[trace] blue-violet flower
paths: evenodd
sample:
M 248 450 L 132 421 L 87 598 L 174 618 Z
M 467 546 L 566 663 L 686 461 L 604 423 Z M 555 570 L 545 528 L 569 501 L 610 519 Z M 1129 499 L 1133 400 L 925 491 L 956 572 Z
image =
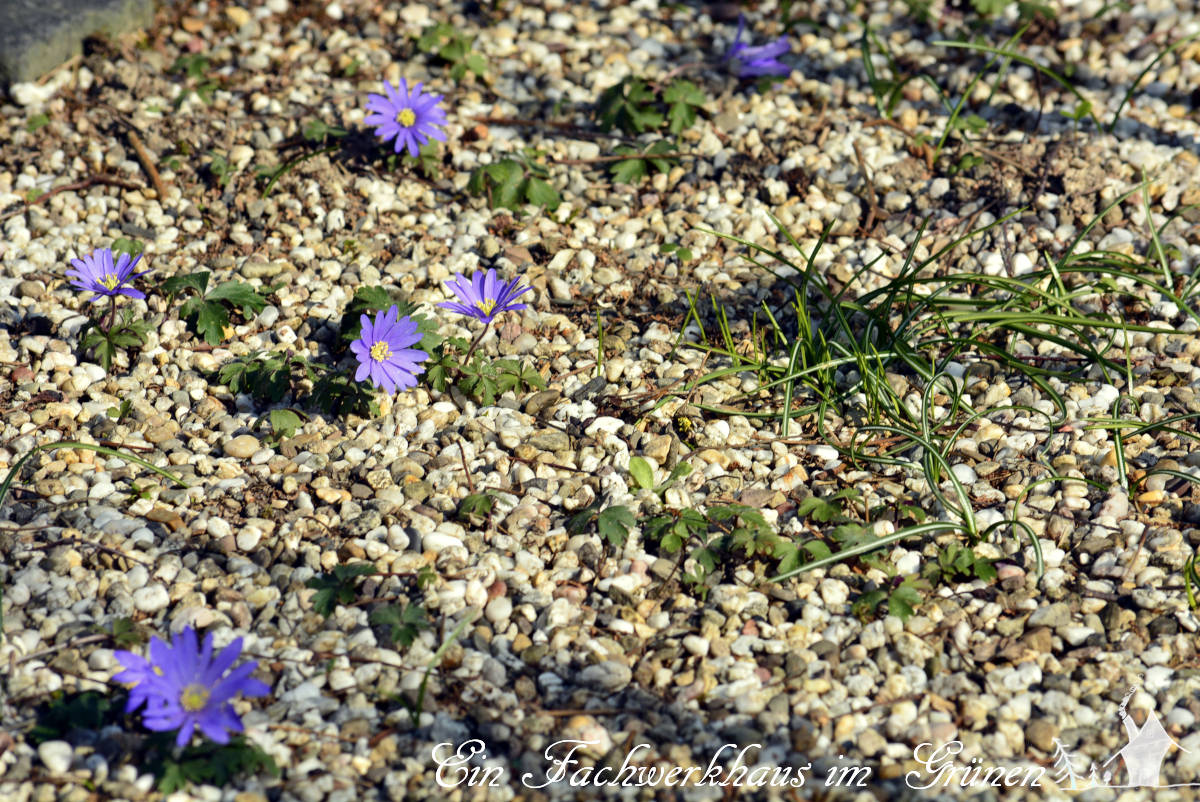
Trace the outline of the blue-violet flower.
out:
M 722 61 L 733 61 L 737 63 L 739 79 L 753 78 L 763 76 L 772 76 L 783 77 L 790 74 L 791 68 L 779 61 L 777 57 L 789 52 L 791 47 L 790 42 L 786 36 L 766 45 L 758 46 L 748 46 L 741 41 L 745 26 L 744 16 L 739 15 L 738 28 L 733 42 Z
M 134 684 L 125 712 L 131 712 L 144 703 L 143 722 L 148 729 L 156 731 L 178 730 L 176 745 L 181 748 L 188 743 L 197 727 L 210 739 L 219 744 L 229 743 L 229 732 L 243 732 L 242 722 L 229 702 L 238 693 L 248 696 L 261 696 L 270 692 L 269 686 L 249 676 L 257 667 L 257 661 L 247 662 L 225 675 L 242 651 L 242 638 L 237 638 L 213 657 L 213 634 L 207 634 L 202 646 L 198 647 L 195 629 L 188 627 L 177 634 L 170 645 L 154 636 L 149 645 L 150 661 L 128 651 L 116 651 L 114 655 L 126 669 L 112 677 L 116 681 Z
M 426 371 L 419 363 L 429 357 L 426 352 L 409 347 L 421 341 L 423 335 L 418 331 L 417 323 L 407 316 L 400 318 L 398 307 L 394 305 L 385 312 L 379 310 L 373 323 L 366 314 L 361 316 L 361 337 L 353 342 L 350 347 L 360 363 L 355 376 L 356 381 L 363 381 L 368 378 L 391 395 L 398 389 L 414 388 L 417 383 L 416 376 Z
M 447 281 L 446 286 L 455 292 L 461 302 L 444 302 L 437 305 L 467 316 L 473 317 L 486 324 L 491 322 L 496 316 L 506 311 L 525 309 L 527 305 L 522 303 L 514 303 L 515 299 L 531 289 L 529 286 L 519 287 L 520 277 L 506 283 L 498 278 L 494 268 L 489 268 L 486 273 L 480 272 L 474 273 L 469 281 L 461 274 L 456 274 L 456 279 Z
M 394 151 L 399 154 L 406 146 L 410 155 L 415 158 L 419 155 L 419 148 L 430 140 L 445 141 L 447 136 L 437 128 L 446 124 L 445 113 L 437 106 L 443 99 L 442 95 L 422 93 L 422 82 L 416 82 L 410 94 L 406 81 L 401 78 L 398 90 L 385 80 L 384 85 L 386 96 L 369 93 L 366 108 L 370 114 L 363 119 L 365 124 L 376 128 L 376 134 L 385 141 L 394 140 Z
M 115 263 L 113 251 L 107 247 L 95 251 L 80 259 L 73 259 L 70 264 L 77 269 L 66 271 L 66 275 L 74 279 L 69 283 L 76 289 L 95 293 L 90 300 L 94 302 L 103 297 L 111 297 L 119 294 L 138 299 L 146 298 L 145 293 L 125 285 L 134 279 L 151 271 L 148 270 L 134 274 L 133 270 L 143 254 L 131 258 L 130 254 L 121 252 Z

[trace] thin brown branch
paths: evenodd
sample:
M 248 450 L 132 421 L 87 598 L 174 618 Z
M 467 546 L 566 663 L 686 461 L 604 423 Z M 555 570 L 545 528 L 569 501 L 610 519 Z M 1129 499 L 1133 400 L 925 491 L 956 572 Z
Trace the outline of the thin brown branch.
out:
M 611 163 L 633 159 L 665 159 L 694 158 L 698 154 L 687 152 L 672 152 L 668 153 L 641 153 L 623 154 L 575 159 L 559 159 L 553 158 L 549 160 L 556 164 L 569 165 L 581 165 Z
M 475 488 L 468 465 L 465 454 L 465 447 L 460 437 L 459 443 L 460 449 L 460 455 L 464 472 L 470 493 L 475 494 Z
M 852 143 L 858 165 L 866 187 L 868 195 L 867 199 L 869 207 L 866 221 L 861 228 L 865 232 L 871 232 L 874 228 L 875 220 L 880 217 L 880 212 L 877 194 L 873 183 L 873 179 L 867 170 L 861 149 L 856 141 Z
M 489 125 L 515 127 L 549 128 L 567 132 L 572 136 L 579 138 L 596 139 L 614 139 L 629 143 L 637 143 L 636 139 L 619 135 L 611 132 L 600 132 L 581 127 L 571 123 L 502 117 L 480 117 L 476 116 L 469 119 Z
M 140 129 L 130 118 L 118 109 L 107 103 L 101 103 L 125 129 L 127 139 L 134 150 L 140 165 L 154 186 L 159 202 L 164 203 L 166 199 L 166 188 L 158 172 L 150 153 L 139 138 Z
M 61 546 L 81 546 L 104 552 L 116 557 L 146 566 L 151 565 L 118 549 L 89 541 L 75 538 L 65 538 L 44 544 L 26 546 L 26 551 L 13 556 L 13 560 L 27 556 L 32 553 L 44 551 Z
M 147 445 L 132 443 L 121 443 L 110 440 L 100 440 L 98 444 L 111 448 L 118 449 L 122 448 L 134 451 L 149 452 L 154 451 L 155 447 L 151 445 Z
M 136 153 L 139 162 L 153 184 L 160 204 L 166 202 L 166 187 L 149 153 L 133 128 L 128 128 L 126 132 L 127 138 Z
M 43 203 L 51 197 L 62 192 L 86 189 L 96 185 L 114 186 L 130 190 L 145 190 L 144 186 L 136 182 L 106 173 L 90 175 L 84 179 L 56 187 L 31 200 L 25 200 L 23 207 L 9 211 L 0 216 L 0 221 L 25 211 L 31 206 Z

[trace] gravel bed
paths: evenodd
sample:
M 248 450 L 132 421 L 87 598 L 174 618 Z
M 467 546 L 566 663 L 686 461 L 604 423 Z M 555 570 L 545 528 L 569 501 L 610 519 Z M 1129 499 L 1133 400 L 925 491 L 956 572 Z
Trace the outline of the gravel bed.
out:
M 862 595 L 920 571 L 960 535 L 903 541 L 873 564 L 843 563 L 775 583 L 768 559 L 727 562 L 704 594 L 636 526 L 620 548 L 569 520 L 595 502 L 626 505 L 635 515 L 737 502 L 756 508 L 783 538 L 833 528 L 796 514 L 806 498 L 855 487 L 867 509 L 919 505 L 932 521 L 952 519 L 919 470 L 846 461 L 800 419 L 787 437 L 740 399 L 757 381 L 745 372 L 669 395 L 724 361 L 676 343 L 699 339 L 688 297 L 722 299 L 739 346 L 753 348 L 756 310 L 784 303 L 790 289 L 707 229 L 763 245 L 802 263 L 829 229 L 814 266 L 832 287 L 871 292 L 899 274 L 912 241 L 921 260 L 973 229 L 1010 217 L 939 259 L 937 270 L 1019 278 L 1084 234 L 1079 249 L 1157 259 L 1141 191 L 1099 213 L 1143 180 L 1167 271 L 1182 279 L 1197 266 L 1200 41 L 1186 44 L 1153 65 L 1110 133 L 1066 118 L 1076 99 L 1023 64 L 971 95 L 989 131 L 981 163 L 956 172 L 961 143 L 932 169 L 929 157 L 948 113 L 925 82 L 906 84 L 892 124 L 880 124 L 859 51 L 864 18 L 907 67 L 959 92 L 987 57 L 933 46 L 945 33 L 913 21 L 904 3 L 817 1 L 793 36 L 790 77 L 759 93 L 716 63 L 737 29 L 733 4 L 500 4 L 490 17 L 482 5 L 268 1 L 248 7 L 206 2 L 162 7 L 149 34 L 89 42 L 83 60 L 11 91 L 0 118 L 0 460 L 5 475 L 33 447 L 58 440 L 119 444 L 190 483 L 185 490 L 128 461 L 81 449 L 42 450 L 28 461 L 0 512 L 2 605 L 0 798 L 19 801 L 158 798 L 134 729 L 79 727 L 38 745 L 27 734 L 55 693 L 112 688 L 115 620 L 162 638 L 188 625 L 214 632 L 219 646 L 241 636 L 271 696 L 238 702 L 249 737 L 282 771 L 189 791 L 202 800 L 532 799 L 618 796 L 618 790 L 522 785 L 545 777 L 547 746 L 562 739 L 590 741 L 583 764 L 619 766 L 635 745 L 642 765 L 705 766 L 724 744 L 755 745 L 748 766 L 812 766 L 811 785 L 843 762 L 872 767 L 869 783 L 822 798 L 902 798 L 918 744 L 955 742 L 992 765 L 1053 769 L 1057 743 L 1099 762 L 1126 743 L 1116 711 L 1133 683 L 1132 711 L 1155 711 L 1179 746 L 1163 766 L 1163 783 L 1200 782 L 1200 662 L 1184 573 L 1200 535 L 1200 451 L 1190 417 L 1170 429 L 1126 433 L 1121 450 L 1137 492 L 1121 490 L 1113 429 L 1093 426 L 1124 395 L 1144 423 L 1200 413 L 1200 346 L 1189 311 L 1143 286 L 1121 316 L 1160 331 L 1132 333 L 1117 349 L 1130 371 L 1036 382 L 979 361 L 948 366 L 982 414 L 948 455 L 982 530 L 1016 517 L 1026 529 L 1000 526 L 975 547 L 999 576 L 940 584 L 907 620 L 853 609 Z M 529 283 L 528 306 L 481 340 L 483 354 L 527 359 L 547 381 L 545 390 L 504 394 L 493 407 L 422 386 L 383 400 L 379 418 L 309 414 L 299 431 L 275 443 L 256 422 L 268 409 L 219 382 L 221 364 L 272 347 L 327 358 L 355 289 L 382 283 L 432 310 L 453 274 L 491 267 Z M 158 324 L 146 346 L 106 371 L 76 349 L 90 305 L 66 284 L 67 261 L 123 237 L 144 241 L 153 283 L 198 270 L 276 290 L 271 305 L 205 347 L 159 293 L 128 305 Z M 1027 31 L 1022 53 L 1072 75 L 1107 124 L 1133 81 L 1172 40 L 1200 29 L 1196 12 L 1153 0 L 1103 13 L 1100 0 L 1083 0 Z M 366 94 L 403 77 L 445 94 L 449 122 L 440 179 L 320 154 L 284 175 L 267 198 L 255 169 L 281 164 L 311 118 L 361 131 Z M 708 60 L 688 74 L 710 95 L 705 117 L 681 136 L 690 157 L 638 185 L 614 184 L 595 161 L 617 142 L 595 135 L 589 109 L 604 88 L 633 73 L 658 80 L 683 64 Z M 563 203 L 555 212 L 515 215 L 465 191 L 472 168 L 536 148 Z M 498 786 L 448 792 L 437 783 L 436 745 L 476 740 L 504 775 Z M 474 33 L 487 73 L 458 81 L 411 42 L 436 21 Z M 379 570 L 327 618 L 315 611 L 309 580 L 361 560 Z M 433 624 L 403 648 L 369 614 L 392 599 L 423 605 Z M 665 477 L 683 459 L 695 470 L 661 495 L 634 485 L 627 468 L 640 455 Z M 718 799 L 723 789 L 625 788 L 625 798 Z M 779 35 L 775 1 L 746 10 L 756 43 Z M 189 54 L 208 58 L 211 96 L 171 66 Z M 485 523 L 458 515 L 462 499 L 488 489 L 497 504 Z M 417 727 L 398 697 L 414 702 L 437 650 L 471 617 L 430 674 Z M 923 384 L 897 369 L 888 379 L 905 403 L 920 405 Z M 1017 30 L 1016 5 L 986 30 L 995 45 Z M 139 188 L 98 184 L 31 198 L 102 173 Z M 161 196 L 128 135 L 131 126 L 157 166 Z M 1010 349 L 1036 365 L 1045 343 L 1015 338 Z M 1013 787 L 976 798 L 1040 798 L 1051 790 Z M 472 336 L 476 330 L 439 316 L 442 335 Z M 854 420 L 835 419 L 827 431 L 848 438 Z M 691 249 L 690 261 L 659 250 L 667 242 Z M 737 403 L 747 414 L 719 415 L 706 408 Z M 790 798 L 785 791 L 755 789 L 748 798 Z

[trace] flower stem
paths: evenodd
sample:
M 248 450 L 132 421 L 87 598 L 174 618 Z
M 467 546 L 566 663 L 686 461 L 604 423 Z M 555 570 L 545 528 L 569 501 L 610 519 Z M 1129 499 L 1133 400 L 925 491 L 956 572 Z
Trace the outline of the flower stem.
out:
M 110 298 L 110 308 L 107 323 L 105 327 L 105 332 L 106 336 L 110 332 L 115 320 L 116 308 L 116 299 L 114 294 Z
M 488 321 L 480 332 L 472 342 L 463 360 L 464 364 L 469 363 L 472 355 L 478 345 L 487 332 L 490 326 L 490 321 Z

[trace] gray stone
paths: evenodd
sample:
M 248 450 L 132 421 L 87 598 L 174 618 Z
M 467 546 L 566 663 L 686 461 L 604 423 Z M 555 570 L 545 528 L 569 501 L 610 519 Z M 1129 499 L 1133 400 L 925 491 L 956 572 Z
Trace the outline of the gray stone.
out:
M 529 445 L 539 450 L 547 452 L 555 452 L 564 451 L 570 448 L 570 439 L 566 433 L 553 429 L 545 429 L 534 434 L 528 440 Z
M 50 740 L 42 743 L 38 746 L 37 751 L 39 757 L 43 763 L 52 774 L 61 774 L 66 772 L 70 769 L 73 753 L 72 745 L 63 740 Z
M 0 83 L 33 81 L 81 52 L 83 38 L 98 32 L 113 35 L 152 24 L 153 6 L 151 0 L 7 0 L 0 4 Z
M 580 681 L 585 684 L 608 691 L 617 691 L 629 684 L 632 678 L 632 671 L 621 662 L 614 660 L 608 660 L 585 668 L 580 674 Z
M 1071 619 L 1071 612 L 1068 605 L 1062 602 L 1040 607 L 1032 613 L 1026 623 L 1027 628 L 1042 626 L 1054 628 L 1070 625 Z

